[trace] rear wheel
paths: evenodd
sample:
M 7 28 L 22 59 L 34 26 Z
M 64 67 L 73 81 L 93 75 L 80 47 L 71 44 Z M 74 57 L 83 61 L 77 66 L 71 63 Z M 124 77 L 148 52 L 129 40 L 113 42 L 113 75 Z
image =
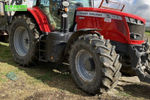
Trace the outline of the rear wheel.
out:
M 121 75 L 120 71 L 121 67 L 121 65 L 118 60 L 119 56 L 115 53 L 114 47 L 112 47 L 108 40 L 102 40 L 104 39 L 95 34 L 87 34 L 89 35 L 84 35 L 80 37 L 79 38 L 72 46 L 69 59 L 71 72 L 73 77 L 73 78 L 78 86 L 80 88 L 84 91 L 90 94 L 102 93 L 106 92 L 114 87 L 117 83 L 117 82 Z
M 14 60 L 18 63 L 22 65 L 28 65 L 33 64 L 36 59 L 36 47 L 37 43 L 38 35 L 39 34 L 37 30 L 36 31 L 36 26 L 34 20 L 31 19 L 31 18 L 24 15 L 20 16 L 16 16 L 13 21 L 11 26 L 9 39 L 10 43 L 11 52 L 12 52 Z

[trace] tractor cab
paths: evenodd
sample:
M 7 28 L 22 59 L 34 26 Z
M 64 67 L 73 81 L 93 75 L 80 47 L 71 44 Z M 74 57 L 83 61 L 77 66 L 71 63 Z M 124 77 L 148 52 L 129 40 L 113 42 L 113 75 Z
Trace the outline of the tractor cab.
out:
M 64 8 L 61 7 L 63 7 L 62 2 L 61 0 L 40 0 L 39 2 L 38 0 L 39 6 L 41 9 L 46 15 L 47 16 L 53 31 L 56 30 L 61 30 L 61 24 L 62 26 L 61 18 L 62 16 L 65 17 L 68 19 L 68 27 L 69 29 L 73 28 L 74 22 L 75 13 L 77 8 L 80 7 L 92 7 L 92 3 L 91 0 L 69 0 L 68 5 L 65 9 Z M 64 13 L 64 16 L 60 14 L 62 14 L 62 13 L 61 9 L 62 10 L 63 9 L 65 10 L 63 11 L 67 13 L 66 17 Z M 66 3 L 68 2 L 66 1 L 65 1 Z
M 68 27 L 70 31 L 74 31 L 76 29 L 76 25 L 75 20 L 77 8 L 95 8 L 108 9 L 112 10 L 123 11 L 124 7 L 126 6 L 117 2 L 109 1 L 111 0 L 106 0 L 106 3 L 105 0 L 96 1 L 92 0 L 68 0 L 70 1 L 66 1 L 64 2 L 68 2 L 69 5 L 64 9 L 69 11 L 64 11 L 68 14 L 65 16 L 68 20 L 68 24 L 67 28 Z M 61 30 L 62 25 L 61 18 L 61 12 L 62 12 L 61 10 L 63 6 L 62 4 L 63 4 L 61 0 L 41 0 L 37 1 L 39 6 L 41 9 L 46 15 L 47 16 L 53 31 L 57 30 Z

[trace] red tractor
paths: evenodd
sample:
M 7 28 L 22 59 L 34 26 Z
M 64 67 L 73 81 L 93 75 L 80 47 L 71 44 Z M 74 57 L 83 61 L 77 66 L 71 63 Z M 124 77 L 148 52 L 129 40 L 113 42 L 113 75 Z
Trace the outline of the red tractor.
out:
M 144 41 L 143 38 L 145 30 L 145 21 L 143 18 L 133 15 L 121 12 L 125 6 L 124 5 L 119 9 L 110 8 L 110 6 L 103 6 L 103 2 L 107 5 L 110 3 L 118 4 L 108 0 L 100 2 L 98 7 L 94 7 L 98 2 L 91 0 L 25 0 L 4 0 L 0 1 L 5 9 L 5 5 L 26 5 L 31 6 L 25 11 L 8 11 L 10 12 L 3 11 L 3 15 L 0 16 L 0 28 L 2 32 L 7 32 L 9 35 L 9 41 L 12 54 L 15 61 L 17 63 L 24 66 L 28 66 L 36 63 L 36 61 L 51 62 L 59 63 L 64 62 L 69 62 L 70 66 L 70 70 L 73 78 L 78 87 L 84 91 L 90 94 L 102 93 L 106 92 L 116 86 L 118 81 L 121 76 L 120 70 L 123 63 L 123 69 L 127 69 L 132 70 L 139 76 L 142 81 L 149 81 L 150 69 L 148 65 L 149 57 L 149 47 L 148 42 Z

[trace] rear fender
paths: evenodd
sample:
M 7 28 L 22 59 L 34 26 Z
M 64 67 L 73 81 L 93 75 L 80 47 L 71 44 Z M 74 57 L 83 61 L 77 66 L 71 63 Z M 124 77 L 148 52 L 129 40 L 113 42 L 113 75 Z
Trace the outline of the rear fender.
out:
M 96 33 L 96 34 L 100 35 L 100 33 L 96 31 L 100 31 L 101 29 L 87 28 L 88 29 L 81 29 L 71 34 L 69 38 L 68 43 L 72 43 L 72 42 L 77 40 L 79 36 L 80 38 L 81 35 L 88 34 L 90 33 L 91 35 L 91 33 L 94 34 Z
M 101 29 L 88 28 L 86 29 L 81 29 L 71 34 L 70 34 L 67 44 L 65 51 L 65 55 L 68 55 L 68 51 L 70 50 L 71 46 L 81 35 L 89 34 L 93 33 L 91 34 L 96 34 L 100 36 L 100 33 L 96 31 L 100 31 Z
M 40 31 L 43 33 L 50 33 L 51 32 L 51 28 L 48 20 L 46 15 L 41 11 L 39 7 L 32 7 L 34 8 L 30 8 L 26 9 L 29 10 L 25 12 L 19 11 L 15 12 L 13 16 L 10 17 L 9 22 L 9 23 L 13 23 L 12 22 L 14 16 L 26 14 L 27 16 L 27 14 L 31 17 L 35 19 L 36 23 L 39 27 Z
M 30 12 L 32 14 L 36 21 L 41 31 L 44 32 L 48 33 L 52 31 L 51 30 L 49 22 L 46 15 L 41 11 L 39 7 L 34 7 L 32 8 L 28 8 L 28 12 Z

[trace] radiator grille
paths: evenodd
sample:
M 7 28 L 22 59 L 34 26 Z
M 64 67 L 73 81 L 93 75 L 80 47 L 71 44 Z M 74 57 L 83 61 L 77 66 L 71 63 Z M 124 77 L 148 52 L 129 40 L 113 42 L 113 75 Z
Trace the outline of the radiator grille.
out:
M 130 38 L 133 40 L 143 40 L 145 29 L 145 25 L 143 25 L 145 24 L 141 25 L 130 23 L 128 23 L 129 28 L 130 32 Z

